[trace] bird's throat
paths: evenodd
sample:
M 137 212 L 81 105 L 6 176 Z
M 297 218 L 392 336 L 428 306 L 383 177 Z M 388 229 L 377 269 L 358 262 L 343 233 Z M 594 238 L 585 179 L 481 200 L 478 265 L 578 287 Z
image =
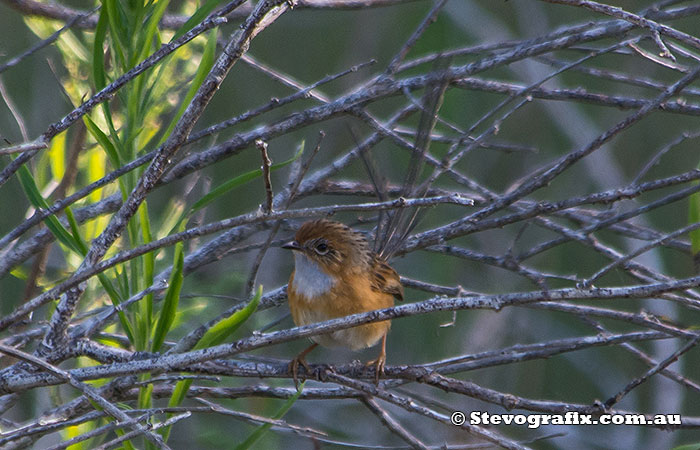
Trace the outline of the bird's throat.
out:
M 293 283 L 293 287 L 296 293 L 310 300 L 323 295 L 330 291 L 335 282 L 334 278 L 326 273 L 319 265 L 301 252 L 294 251 L 295 265 L 295 271 Z

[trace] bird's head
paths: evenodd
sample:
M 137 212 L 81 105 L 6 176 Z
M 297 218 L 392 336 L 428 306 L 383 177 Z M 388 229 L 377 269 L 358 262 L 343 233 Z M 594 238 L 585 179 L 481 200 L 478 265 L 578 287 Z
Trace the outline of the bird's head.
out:
M 305 257 L 319 265 L 327 274 L 338 274 L 344 271 L 366 269 L 371 261 L 371 250 L 364 235 L 339 222 L 323 219 L 307 221 L 300 227 L 293 240 L 283 245 L 283 248 L 293 250 L 297 255 Z

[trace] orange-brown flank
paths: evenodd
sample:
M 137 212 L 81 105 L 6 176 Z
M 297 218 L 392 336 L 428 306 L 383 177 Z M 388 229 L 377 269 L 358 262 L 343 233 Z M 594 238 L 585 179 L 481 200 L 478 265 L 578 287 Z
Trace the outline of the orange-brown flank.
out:
M 390 307 L 394 305 L 394 298 L 403 299 L 403 290 L 397 272 L 372 251 L 363 235 L 338 222 L 321 219 L 304 223 L 293 240 L 282 247 L 293 250 L 295 259 L 295 269 L 291 275 L 287 291 L 291 313 L 296 326 L 301 326 L 354 314 Z M 382 346 L 379 357 L 373 362 L 377 367 L 377 377 L 384 365 L 386 336 L 390 327 L 390 321 L 381 321 L 311 337 L 314 343 L 329 347 L 341 346 L 356 350 L 373 346 L 382 338 Z M 314 346 L 300 354 L 290 365 L 296 380 L 296 368 L 300 364 L 307 366 L 303 358 Z

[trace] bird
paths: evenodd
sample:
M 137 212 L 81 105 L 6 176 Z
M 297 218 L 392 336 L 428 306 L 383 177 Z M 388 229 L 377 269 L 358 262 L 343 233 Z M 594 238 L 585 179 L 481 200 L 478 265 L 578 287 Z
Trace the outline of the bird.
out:
M 291 274 L 287 289 L 289 307 L 295 325 L 301 326 L 363 312 L 392 307 L 395 299 L 403 300 L 404 291 L 398 274 L 385 260 L 372 250 L 364 235 L 342 223 L 326 219 L 317 219 L 303 223 L 296 233 L 293 240 L 282 245 L 282 248 L 292 250 L 294 257 L 294 269 Z M 311 337 L 313 343 L 290 362 L 289 369 L 296 386 L 298 366 L 302 364 L 307 374 L 311 372 L 305 359 L 306 355 L 319 345 L 326 347 L 345 347 L 354 351 L 375 346 L 381 339 L 381 348 L 377 359 L 367 362 L 366 367 L 375 366 L 375 382 L 383 372 L 386 360 L 386 339 L 391 323 L 387 320 L 362 325 Z

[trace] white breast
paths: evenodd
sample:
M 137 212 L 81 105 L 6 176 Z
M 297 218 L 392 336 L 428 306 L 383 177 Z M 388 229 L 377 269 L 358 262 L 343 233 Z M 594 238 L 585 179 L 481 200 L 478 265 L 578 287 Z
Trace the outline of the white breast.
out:
M 308 299 L 312 299 L 326 293 L 332 288 L 334 281 L 332 277 L 323 271 L 321 267 L 315 262 L 302 253 L 294 251 L 295 263 L 295 271 L 293 285 L 296 292 Z

